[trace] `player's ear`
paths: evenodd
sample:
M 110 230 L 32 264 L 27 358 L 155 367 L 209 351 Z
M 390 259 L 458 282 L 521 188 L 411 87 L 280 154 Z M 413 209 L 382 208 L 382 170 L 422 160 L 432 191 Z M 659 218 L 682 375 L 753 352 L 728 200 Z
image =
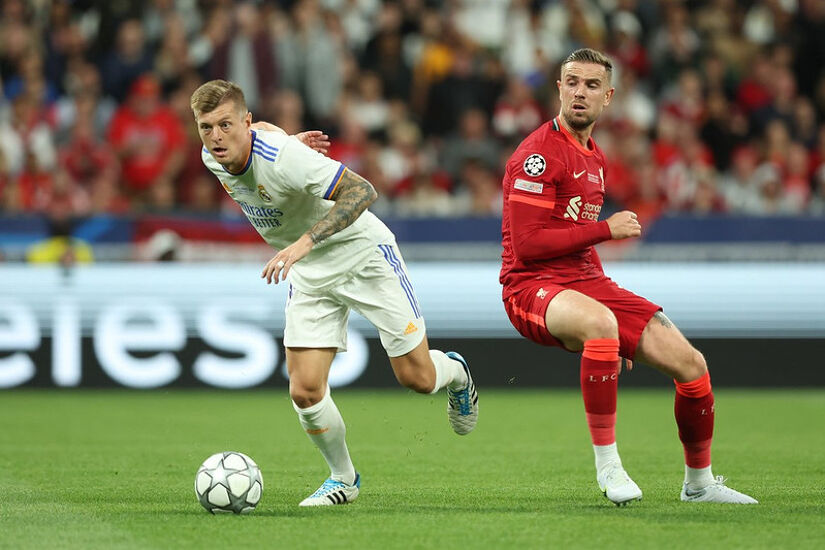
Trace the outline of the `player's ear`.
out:
M 252 123 L 252 113 L 248 111 L 247 112 L 244 118 L 244 123 L 247 128 L 250 128 Z
M 604 107 L 607 107 L 611 101 L 615 90 L 616 89 L 612 87 L 605 93 Z

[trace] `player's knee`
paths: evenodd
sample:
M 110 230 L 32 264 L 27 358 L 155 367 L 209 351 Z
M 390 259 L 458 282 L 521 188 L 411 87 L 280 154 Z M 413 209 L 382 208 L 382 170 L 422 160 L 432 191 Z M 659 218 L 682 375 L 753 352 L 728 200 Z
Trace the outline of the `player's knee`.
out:
M 690 356 L 688 361 L 686 361 L 687 367 L 686 377 L 690 380 L 695 380 L 700 378 L 708 372 L 707 364 L 703 354 L 694 348 L 691 348 Z
M 584 328 L 583 341 L 600 338 L 618 338 L 618 324 L 615 315 L 609 309 L 605 308 L 596 315 L 589 316 Z
M 321 401 L 323 399 L 325 392 L 325 388 L 318 386 L 311 386 L 295 383 L 290 383 L 290 397 L 297 407 L 302 409 L 310 407 Z

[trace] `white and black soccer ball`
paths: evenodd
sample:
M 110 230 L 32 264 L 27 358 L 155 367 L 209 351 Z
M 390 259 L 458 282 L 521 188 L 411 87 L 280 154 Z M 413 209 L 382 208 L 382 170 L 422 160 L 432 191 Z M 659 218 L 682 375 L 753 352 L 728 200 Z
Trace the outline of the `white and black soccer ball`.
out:
M 256 463 L 248 456 L 240 452 L 230 451 L 215 454 L 206 459 L 197 471 L 194 488 L 197 497 L 201 505 L 211 513 L 227 513 L 244 514 L 253 510 L 260 500 L 263 490 L 263 481 L 261 473 Z

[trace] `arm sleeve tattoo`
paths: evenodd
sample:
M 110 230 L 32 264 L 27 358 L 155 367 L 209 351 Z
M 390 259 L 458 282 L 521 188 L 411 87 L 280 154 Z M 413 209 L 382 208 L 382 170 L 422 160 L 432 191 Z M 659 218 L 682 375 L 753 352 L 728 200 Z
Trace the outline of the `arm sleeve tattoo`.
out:
M 341 180 L 331 198 L 335 204 L 325 217 L 318 221 L 309 231 L 309 235 L 313 242 L 317 244 L 321 241 L 351 225 L 378 196 L 372 185 L 366 180 L 357 174 L 349 170 L 345 170 Z
M 659 311 L 657 311 L 654 315 L 654 316 L 661 324 L 662 325 L 667 328 L 672 328 L 673 326 L 672 322 L 667 318 L 663 312 Z

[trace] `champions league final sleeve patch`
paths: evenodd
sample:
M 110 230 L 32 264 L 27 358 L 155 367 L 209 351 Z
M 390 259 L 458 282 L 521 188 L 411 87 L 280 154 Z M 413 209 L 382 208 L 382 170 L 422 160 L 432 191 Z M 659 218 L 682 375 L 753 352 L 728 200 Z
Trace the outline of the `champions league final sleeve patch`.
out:
M 539 154 L 532 154 L 525 159 L 523 166 L 525 173 L 531 176 L 538 176 L 545 172 L 546 166 L 546 162 L 543 156 Z

